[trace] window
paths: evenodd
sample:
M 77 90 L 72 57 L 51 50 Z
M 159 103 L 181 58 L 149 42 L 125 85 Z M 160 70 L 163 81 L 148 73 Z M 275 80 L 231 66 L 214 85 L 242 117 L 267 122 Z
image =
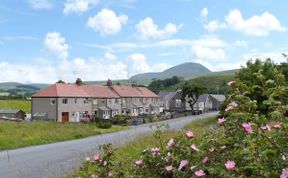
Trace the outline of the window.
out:
M 93 105 L 97 105 L 98 103 L 97 99 L 93 99 Z
M 75 98 L 74 101 L 75 104 L 77 104 L 77 98 Z
M 102 101 L 103 105 L 105 102 L 104 98 Z
M 118 103 L 118 99 L 116 97 L 115 102 L 116 103 Z
M 180 106 L 181 108 L 181 99 L 176 99 L 175 106 L 179 108 Z
M 112 99 L 108 99 L 108 103 L 111 104 L 112 103 Z
M 85 98 L 84 103 L 84 104 L 88 104 L 89 102 L 88 98 Z
M 125 104 L 125 99 L 123 98 L 122 100 L 121 98 L 122 104 Z
M 56 101 L 55 99 L 50 99 L 50 103 L 51 105 L 55 105 Z
M 65 104 L 69 103 L 68 102 L 68 100 L 69 99 L 66 98 L 62 99 L 62 103 Z
M 143 102 L 143 98 L 140 98 L 140 102 Z

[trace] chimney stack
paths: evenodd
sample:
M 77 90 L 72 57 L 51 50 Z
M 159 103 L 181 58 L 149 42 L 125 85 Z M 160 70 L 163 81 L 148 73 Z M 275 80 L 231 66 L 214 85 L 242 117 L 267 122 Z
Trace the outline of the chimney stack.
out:
M 79 78 L 77 78 L 76 82 L 75 82 L 77 86 L 81 86 L 82 84 L 82 80 Z
M 108 87 L 112 87 L 112 83 L 113 85 L 112 80 L 108 79 L 107 84 Z
M 134 80 L 131 85 L 133 87 L 137 87 L 137 84 Z

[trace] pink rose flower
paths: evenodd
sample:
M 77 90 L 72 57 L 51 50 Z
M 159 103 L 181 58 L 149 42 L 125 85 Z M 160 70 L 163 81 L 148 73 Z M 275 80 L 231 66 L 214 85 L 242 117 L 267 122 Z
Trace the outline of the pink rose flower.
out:
M 204 163 L 208 162 L 208 157 L 206 155 L 202 161 L 202 163 Z
M 273 126 L 273 127 L 278 129 L 281 128 L 281 124 L 279 123 L 278 123 Z
M 170 139 L 167 145 L 168 149 L 170 147 L 176 146 L 175 145 L 174 139 Z
M 243 123 L 242 126 L 244 128 L 245 132 L 249 134 L 253 133 L 252 124 L 253 123 L 248 122 L 250 123 Z
M 224 117 L 220 118 L 218 118 L 218 124 L 220 124 L 220 125 L 224 123 L 226 121 Z
M 108 177 L 112 177 L 113 175 L 112 171 L 111 173 L 110 171 L 108 174 Z
M 187 137 L 190 138 L 194 136 L 194 133 L 191 131 L 187 131 L 186 134 Z
M 229 170 L 233 170 L 234 169 L 236 164 L 234 163 L 236 162 L 228 160 L 225 164 L 226 169 Z
M 97 154 L 93 156 L 93 160 L 95 161 L 99 161 L 101 157 L 99 156 L 101 155 Z
M 173 170 L 173 166 L 171 165 L 167 165 L 169 166 L 165 166 L 165 168 L 167 172 L 171 172 Z
M 152 155 L 155 157 L 155 156 L 160 155 L 160 148 L 156 147 L 155 148 L 151 148 Z
M 128 178 L 136 178 L 134 177 L 136 176 L 132 175 Z
M 288 178 L 288 168 L 284 168 L 283 170 L 282 168 L 282 173 L 280 177 L 281 178 Z
M 136 166 L 140 168 L 143 164 L 143 161 L 141 160 L 136 160 L 135 163 Z
M 263 126 L 260 128 L 263 130 L 271 131 L 271 127 L 267 124 Z
M 229 104 L 228 105 L 225 110 L 226 111 L 228 111 L 236 108 L 237 106 L 238 108 L 238 104 L 234 101 Z
M 201 151 L 195 146 L 197 145 L 193 144 L 191 146 L 192 149 L 198 152 Z
M 178 170 L 180 170 L 184 167 L 185 167 L 189 164 L 188 160 L 182 160 L 180 163 Z
M 201 177 L 206 175 L 204 171 L 203 170 L 199 170 L 195 172 L 195 174 L 197 177 Z
M 228 86 L 233 86 L 231 85 L 235 84 L 235 81 L 233 80 L 229 82 L 228 81 Z

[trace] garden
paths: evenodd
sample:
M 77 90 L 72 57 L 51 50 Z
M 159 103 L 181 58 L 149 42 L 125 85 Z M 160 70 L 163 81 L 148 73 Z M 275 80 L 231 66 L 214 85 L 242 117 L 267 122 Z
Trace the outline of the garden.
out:
M 213 124 L 208 127 L 203 127 L 200 133 L 192 128 L 172 134 L 163 132 L 160 125 L 158 130 L 154 134 L 155 139 L 151 145 L 151 138 L 145 140 L 145 144 L 139 149 L 137 154 L 133 153 L 131 157 L 126 156 L 126 161 L 122 161 L 118 159 L 124 151 L 129 151 L 129 145 L 123 148 L 119 148 L 118 154 L 111 144 L 103 145 L 100 149 L 102 153 L 93 155 L 87 159 L 82 169 L 76 173 L 77 177 L 92 177 L 90 178 L 103 177 L 155 178 L 180 178 L 203 177 L 263 177 L 272 178 L 277 177 L 284 178 L 288 178 L 288 92 L 287 80 L 288 82 L 287 63 L 275 64 L 268 59 L 265 61 L 256 60 L 255 62 L 249 61 L 246 68 L 242 68 L 236 76 L 234 80 L 228 83 L 230 89 L 228 98 L 222 107 L 221 114 L 218 118 L 213 120 L 218 124 Z M 140 139 L 135 141 L 132 145 L 144 141 Z

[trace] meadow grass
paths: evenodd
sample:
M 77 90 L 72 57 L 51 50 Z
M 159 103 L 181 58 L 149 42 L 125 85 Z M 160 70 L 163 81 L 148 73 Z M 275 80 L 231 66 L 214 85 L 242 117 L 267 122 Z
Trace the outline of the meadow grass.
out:
M 0 109 L 20 109 L 27 113 L 31 113 L 31 101 L 27 100 L 0 100 Z
M 17 148 L 35 145 L 53 143 L 67 140 L 78 139 L 90 136 L 119 131 L 129 128 L 122 126 L 113 126 L 109 129 L 102 129 L 98 128 L 94 125 L 90 124 L 83 124 L 79 123 L 75 124 L 65 124 L 54 122 L 18 122 L 20 123 L 5 121 L 0 121 L 0 150 L 14 149 Z
M 124 166 L 121 167 L 121 170 L 124 170 L 128 175 L 134 164 L 135 160 L 139 159 L 143 150 L 149 148 L 155 147 L 160 145 L 159 140 L 152 134 L 148 135 L 144 135 L 141 137 L 139 137 L 132 141 L 124 145 L 114 149 L 114 154 L 113 161 L 122 163 Z M 175 138 L 184 133 L 183 131 L 191 130 L 197 138 L 201 139 L 205 131 L 209 130 L 210 128 L 216 124 L 216 118 L 214 117 L 207 118 L 193 121 L 189 124 L 184 127 L 182 131 L 167 131 L 162 133 L 162 142 L 167 143 L 170 138 Z M 92 173 L 95 169 L 93 165 L 85 163 L 81 169 L 75 172 L 73 176 L 69 176 L 66 178 L 84 177 L 82 178 L 91 176 L 86 173 L 88 172 Z

